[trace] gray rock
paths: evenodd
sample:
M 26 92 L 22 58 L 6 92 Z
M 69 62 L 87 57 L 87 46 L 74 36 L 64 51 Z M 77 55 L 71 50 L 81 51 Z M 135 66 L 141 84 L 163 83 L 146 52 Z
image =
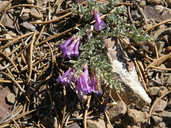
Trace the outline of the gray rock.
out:
M 171 76 L 170 74 L 166 82 L 167 84 L 171 84 Z
M 160 88 L 158 87 L 152 87 L 148 89 L 148 92 L 150 96 L 154 96 L 157 95 L 158 91 L 159 93 Z
M 122 119 L 120 123 L 120 127 L 123 128 L 134 128 L 132 127 L 137 128 L 146 128 L 148 125 L 148 118 L 149 116 L 147 112 L 142 112 L 135 109 L 128 109 L 127 113 L 125 115 Z
M 113 128 L 113 126 L 111 126 L 108 124 L 106 124 L 104 120 L 100 119 L 95 119 L 97 120 L 87 120 L 87 128 Z
M 152 116 L 152 118 L 154 122 L 155 125 L 158 125 L 159 123 L 163 121 L 164 120 L 160 117 L 156 116 Z
M 80 127 L 77 123 L 73 123 L 69 125 L 65 128 L 80 128 Z
M 127 115 L 129 120 L 130 120 L 132 125 L 138 124 L 139 123 L 143 123 L 147 122 L 148 116 L 149 115 L 145 112 L 138 111 L 135 109 L 128 109 L 128 113 L 127 111 L 128 115 Z
M 160 5 L 155 5 L 157 6 L 146 6 L 144 9 L 144 13 L 146 17 L 150 17 L 149 18 L 158 22 L 163 22 L 161 21 L 166 20 L 170 18 L 171 14 L 171 12 L 170 11 L 165 9 L 166 8 Z M 161 2 L 161 0 L 154 0 L 157 1 Z M 148 0 L 151 1 L 155 1 L 153 0 Z
M 149 81 L 152 81 L 154 86 L 162 86 L 163 84 L 160 78 L 158 77 L 154 77 L 156 78 L 153 78 Z
M 4 26 L 9 28 L 14 29 L 14 23 L 12 19 L 6 14 L 5 13 L 1 19 L 1 22 Z
M 168 89 L 166 87 L 162 86 L 161 86 L 159 91 L 157 95 L 159 97 L 163 95 L 167 92 L 168 92 Z
M 118 101 L 116 105 L 109 108 L 108 111 L 109 115 L 108 115 L 111 122 L 113 122 L 120 119 L 123 115 L 124 116 L 127 111 L 127 109 L 125 103 L 122 101 Z
M 32 16 L 39 19 L 43 17 L 43 15 L 40 11 L 40 10 L 33 8 L 31 8 L 31 14 L 30 12 L 31 16 Z
M 166 101 L 161 99 L 162 100 L 159 100 L 156 104 L 153 109 L 153 111 L 158 112 L 160 112 L 164 110 L 167 105 L 167 102 Z
M 27 22 L 23 22 L 19 24 L 21 25 L 27 29 L 34 32 L 35 30 L 36 32 L 36 27 L 32 24 Z

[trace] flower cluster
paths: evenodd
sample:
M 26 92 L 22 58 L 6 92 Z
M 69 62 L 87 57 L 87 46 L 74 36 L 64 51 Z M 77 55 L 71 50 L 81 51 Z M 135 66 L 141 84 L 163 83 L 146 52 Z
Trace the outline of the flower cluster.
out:
M 84 72 L 80 74 L 78 80 L 77 78 L 75 90 L 77 92 L 81 92 L 83 94 L 88 94 L 93 92 L 97 94 L 101 94 L 102 90 L 101 92 L 101 88 L 98 78 L 96 78 L 94 74 L 91 73 L 90 78 L 89 76 L 88 67 L 86 64 L 84 67 Z
M 84 94 L 83 95 L 92 93 L 93 92 L 97 94 L 101 94 L 102 93 L 99 80 L 95 77 L 95 74 L 91 74 L 91 76 L 89 76 L 88 66 L 86 64 L 84 67 L 84 71 L 79 75 L 77 81 L 74 76 L 75 72 L 73 69 L 70 69 L 65 72 L 61 77 L 58 77 L 57 82 L 62 84 L 66 86 L 71 84 L 71 82 L 75 82 L 76 84 L 74 91 L 78 93 Z
M 63 44 L 59 46 L 59 48 L 63 53 L 63 57 L 67 57 L 69 58 L 73 57 L 77 57 L 79 56 L 79 52 L 78 50 L 80 42 L 80 38 L 76 38 L 72 37 L 70 38 L 63 43 Z M 95 22 L 94 27 L 96 31 L 100 31 L 101 30 L 105 27 L 106 27 L 106 25 L 103 20 L 101 20 L 99 13 L 97 9 L 95 9 L 94 12 L 94 16 Z
M 74 84 L 75 82 L 75 88 L 74 90 L 75 92 L 83 94 L 83 95 L 92 93 L 93 92 L 97 94 L 101 94 L 102 93 L 101 88 L 100 82 L 98 78 L 95 73 L 90 73 L 90 76 L 89 74 L 89 70 L 87 64 L 85 64 L 84 68 L 82 73 L 81 73 L 77 76 L 75 76 L 76 71 L 75 70 L 71 68 L 66 71 L 61 77 L 58 77 L 57 82 L 62 84 L 66 86 L 70 85 L 72 81 Z M 61 50 L 63 54 L 62 57 L 66 57 L 70 59 L 72 58 L 70 57 L 77 57 L 79 56 L 79 52 L 80 38 L 77 38 L 71 37 L 62 44 L 59 46 L 59 50 Z M 94 15 L 95 23 L 94 27 L 96 31 L 99 31 L 103 29 L 106 25 L 100 18 L 100 16 L 98 10 L 94 10 Z
M 71 56 L 76 57 L 80 56 L 79 55 L 78 47 L 79 47 L 80 42 L 80 38 L 75 39 L 72 37 L 70 38 L 61 45 L 60 44 L 59 48 L 63 53 L 63 57 L 66 57 L 71 58 Z

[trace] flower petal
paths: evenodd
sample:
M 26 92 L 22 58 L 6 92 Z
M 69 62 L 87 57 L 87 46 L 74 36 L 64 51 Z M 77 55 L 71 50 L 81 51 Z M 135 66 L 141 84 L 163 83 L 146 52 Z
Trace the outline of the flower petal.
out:
M 78 39 L 76 39 L 66 48 L 65 49 L 63 52 L 63 57 L 68 56 L 66 57 L 71 58 L 71 56 L 73 56 L 78 57 L 79 53 L 78 49 L 80 41 L 79 37 Z
M 106 27 L 106 23 L 105 25 L 104 20 L 103 22 L 102 19 L 100 23 L 95 23 L 95 25 L 94 26 L 96 31 L 100 31 L 101 30 L 105 27 Z
M 87 63 L 84 67 L 84 72 L 81 74 L 80 75 L 78 79 L 76 84 L 75 91 L 84 94 L 82 95 L 87 94 L 88 94 L 92 92 L 91 87 L 90 88 L 88 79 L 89 75 L 88 72 L 88 68 Z
M 71 84 L 71 82 L 75 81 L 74 75 L 75 71 L 74 70 L 70 68 L 71 69 L 69 69 L 60 77 L 57 78 L 59 79 L 55 80 L 59 83 L 61 83 L 65 85 L 66 86 L 70 84 Z
M 103 20 L 101 20 L 98 10 L 95 9 L 94 12 L 95 25 L 94 26 L 96 31 L 100 31 L 101 30 L 105 27 L 106 27 L 106 25 Z
M 72 37 L 70 38 L 64 42 L 64 43 L 59 46 L 59 49 L 63 52 L 64 51 L 67 46 L 68 48 L 68 46 L 74 38 Z
M 94 12 L 94 16 L 95 22 L 100 23 L 101 21 L 101 20 L 98 10 L 95 9 Z

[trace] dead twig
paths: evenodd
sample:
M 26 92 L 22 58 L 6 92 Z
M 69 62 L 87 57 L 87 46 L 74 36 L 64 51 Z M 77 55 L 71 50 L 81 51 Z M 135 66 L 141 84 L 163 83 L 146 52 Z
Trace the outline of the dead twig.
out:
M 15 120 L 17 120 L 24 116 L 25 116 L 37 110 L 38 109 L 33 109 L 33 110 L 23 113 L 20 115 L 12 119 Z M 0 124 L 0 127 L 2 127 L 7 124 L 11 122 L 13 120 L 11 120 L 9 121 L 8 121 L 2 124 Z
M 41 42 L 35 45 L 36 46 L 38 46 L 44 44 L 44 43 L 56 38 L 65 34 L 69 32 L 82 25 L 83 24 L 78 24 L 80 25 L 76 25 L 76 26 L 65 31 L 59 34 L 56 34 L 47 38 Z
M 61 126 L 64 126 L 64 122 L 66 111 L 66 89 L 64 85 L 63 88 L 63 97 L 65 106 L 63 107 L 62 116 Z
M 88 121 L 86 121 L 88 109 L 90 104 L 91 96 L 90 94 L 87 99 L 87 104 L 86 105 L 84 114 L 83 119 L 83 124 L 84 128 L 87 128 L 87 123 L 86 122 Z
M 171 71 L 171 68 L 164 68 L 152 66 L 149 68 L 151 68 L 164 71 Z
M 11 63 L 14 67 L 15 68 L 17 73 L 19 72 L 18 68 L 17 67 L 13 61 L 13 60 L 10 59 L 7 55 L 0 51 L 0 55 L 4 56 L 10 63 L 11 61 Z
M 119 39 L 123 42 L 129 47 L 137 53 L 142 56 L 148 59 L 149 60 L 154 61 L 152 60 L 155 60 L 150 57 L 139 52 L 139 50 L 138 50 L 127 42 L 125 39 Z
M 33 24 L 46 24 L 54 22 L 64 18 L 65 17 L 66 17 L 72 14 L 72 12 L 70 12 L 66 14 L 56 18 L 52 20 L 40 22 L 30 22 Z M 80 4 L 81 5 L 82 5 L 86 3 L 86 1 L 85 1 Z M 67 11 L 68 11 L 68 10 L 67 9 Z
M 5 9 L 5 11 L 11 9 L 13 9 L 19 7 L 34 7 L 39 9 L 43 9 L 41 7 L 34 5 L 30 5 L 32 4 L 28 5 L 30 4 L 18 4 L 20 5 L 16 5 Z
M 0 83 L 14 83 L 12 81 L 8 80 L 0 80 Z M 28 82 L 25 81 L 20 81 L 22 80 L 18 81 L 16 79 L 16 82 L 21 84 L 26 83 Z
M 10 45 L 17 42 L 19 40 L 23 38 L 33 34 L 35 32 L 32 32 L 28 33 L 24 35 L 20 36 L 12 41 L 11 41 L 8 43 L 0 47 L 0 50 L 5 48 Z
M 170 19 L 163 21 L 149 28 L 143 32 L 143 34 L 146 33 L 152 29 L 166 23 L 171 22 L 171 19 Z
M 15 83 L 19 89 L 23 92 L 25 92 L 25 91 L 17 82 L 16 80 L 15 82 L 15 79 L 11 77 L 11 76 L 6 73 L 2 71 L 0 73 L 4 75 L 10 79 L 11 79 L 11 81 Z
M 32 74 L 33 67 L 31 66 L 33 66 L 32 63 L 32 58 L 33 54 L 32 56 L 33 52 L 33 47 L 35 40 L 36 32 L 34 32 L 31 43 L 30 44 L 30 51 L 29 56 L 30 54 L 29 61 L 29 70 L 28 83 L 30 82 Z
M 40 32 L 39 33 L 39 34 L 35 42 L 38 42 L 40 38 L 41 38 L 46 26 L 44 25 L 43 25 Z M 46 15 L 45 21 L 47 21 L 47 17 Z
M 169 54 L 161 56 L 161 57 L 155 60 L 149 65 L 148 65 L 147 69 L 151 68 L 152 66 L 155 67 L 153 66 L 158 66 L 164 62 L 166 60 L 171 57 L 171 51 Z
M 143 74 L 142 76 L 141 68 L 138 66 L 140 66 L 137 61 L 137 60 L 134 59 L 134 64 L 135 64 L 138 71 L 139 76 L 142 82 L 143 86 L 145 90 L 146 91 L 147 91 L 147 87 L 145 82 L 144 79 Z
M 171 92 L 171 90 L 165 93 L 154 101 L 149 111 L 149 115 L 148 120 L 150 124 L 150 120 L 151 114 L 155 105 L 156 105 L 156 103 L 160 101 L 160 100 Z
M 134 2 L 133 3 L 141 14 L 144 20 L 145 24 L 147 24 L 147 19 L 145 15 L 139 6 L 139 5 Z

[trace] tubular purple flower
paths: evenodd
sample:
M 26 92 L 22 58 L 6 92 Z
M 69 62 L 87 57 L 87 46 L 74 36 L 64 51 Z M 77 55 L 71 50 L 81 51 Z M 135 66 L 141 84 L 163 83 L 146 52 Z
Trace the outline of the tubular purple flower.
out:
M 63 50 L 63 57 L 68 56 L 66 57 L 71 58 L 71 56 L 78 57 L 79 55 L 78 47 L 79 47 L 80 42 L 80 38 L 79 38 L 77 39 L 76 39 L 67 47 Z
M 57 81 L 56 79 L 57 82 L 62 84 L 66 86 L 71 84 L 71 82 L 75 81 L 75 80 L 74 76 L 75 72 L 74 70 L 70 68 L 71 69 L 69 69 L 60 77 L 58 77 Z
M 103 20 L 101 20 L 98 10 L 95 9 L 94 12 L 95 25 L 94 26 L 96 31 L 100 31 L 101 30 L 105 27 L 106 27 L 106 25 Z
M 72 56 L 78 57 L 79 55 L 79 49 L 78 51 L 79 48 L 80 40 L 79 37 L 76 41 L 73 51 L 71 53 Z
M 87 64 L 86 63 L 84 66 L 84 75 L 86 79 L 87 82 L 88 80 L 89 75 L 88 68 Z
M 90 85 L 89 87 L 88 76 L 88 67 L 87 64 L 84 68 L 84 72 L 80 74 L 79 79 L 78 77 L 75 89 L 75 93 L 76 92 L 83 94 L 83 95 L 88 94 L 92 92 L 91 89 Z
M 71 42 L 71 41 L 75 39 L 72 37 L 70 38 L 64 42 L 64 43 L 59 46 L 59 48 L 63 53 L 65 50 Z
M 100 83 L 98 79 L 95 75 L 95 74 L 92 73 L 90 77 L 90 86 L 92 90 L 92 92 L 96 93 L 97 94 L 101 94 L 102 92 Z

